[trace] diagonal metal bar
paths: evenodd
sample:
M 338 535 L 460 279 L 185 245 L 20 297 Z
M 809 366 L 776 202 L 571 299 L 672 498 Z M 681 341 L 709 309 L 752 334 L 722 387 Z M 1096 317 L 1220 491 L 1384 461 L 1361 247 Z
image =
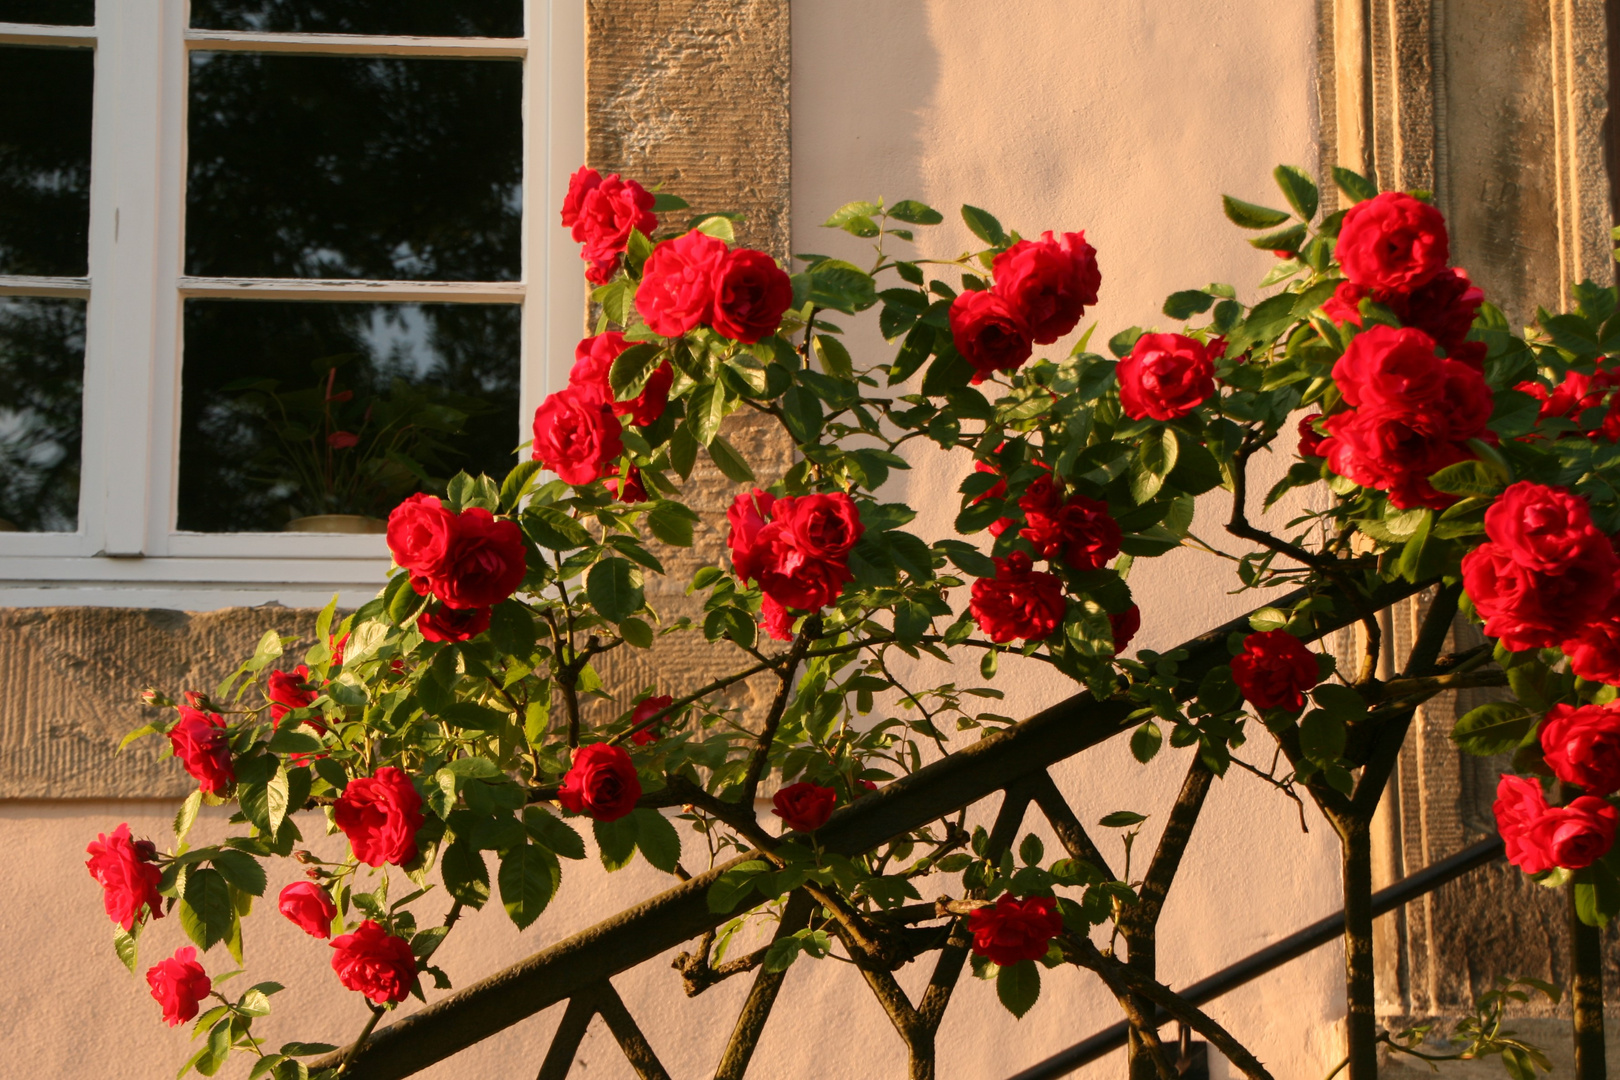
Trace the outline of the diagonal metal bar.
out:
M 570 999 L 539 1072 L 537 1080 L 566 1080 L 581 1042 L 596 1012 L 595 999 L 588 994 L 581 994 Z
M 752 852 L 720 865 L 531 956 L 377 1032 L 349 1066 L 347 1080 L 398 1080 L 424 1069 L 592 985 L 692 939 L 733 916 L 708 910 L 707 891 L 724 870 L 758 856 Z M 836 812 L 817 836 L 827 850 L 846 855 L 858 854 L 991 795 L 1013 782 L 1129 730 L 1130 703 L 1119 700 L 1099 701 L 1080 693 L 900 779 Z M 1229 660 L 1227 635 L 1250 630 L 1244 615 L 1183 644 L 1189 655 L 1178 667 L 1187 684 L 1195 687 L 1204 674 Z M 1355 603 L 1326 589 L 1336 601 L 1330 614 L 1319 617 L 1316 636 L 1323 636 L 1355 621 Z M 1399 581 L 1376 590 L 1367 602 L 1377 608 L 1388 606 L 1424 588 Z M 1292 604 L 1306 597 L 1303 591 L 1270 600 L 1272 604 Z M 336 1067 L 337 1058 L 317 1062 L 315 1067 Z
M 1342 937 L 1346 920 L 1342 909 L 1178 992 L 1190 1005 L 1199 1006 L 1325 944 Z M 1375 916 L 1385 914 L 1503 856 L 1503 840 L 1494 836 L 1411 875 L 1372 895 L 1372 909 Z M 1127 1044 L 1129 1022 L 1120 1022 L 1012 1076 L 1007 1080 L 1056 1080 Z M 1154 1018 L 1162 1024 L 1172 1019 L 1161 1009 Z
M 742 1080 L 788 970 L 774 971 L 762 968 L 755 980 L 715 1074 L 715 1080 Z M 807 926 L 814 905 L 807 893 L 799 889 L 790 896 L 773 940 L 782 940 Z
M 672 1080 L 661 1064 L 641 1030 L 610 983 L 604 981 L 598 991 L 597 1009 L 641 1080 Z

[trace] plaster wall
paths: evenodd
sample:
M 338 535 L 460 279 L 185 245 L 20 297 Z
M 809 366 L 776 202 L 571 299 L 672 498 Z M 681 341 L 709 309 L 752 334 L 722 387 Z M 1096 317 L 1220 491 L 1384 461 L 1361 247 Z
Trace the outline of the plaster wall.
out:
M 862 257 L 860 242 L 816 227 L 839 204 L 858 197 L 921 198 L 945 211 L 949 223 L 927 233 L 926 250 L 951 255 L 971 242 L 954 211 L 962 201 L 986 207 L 1026 233 L 1084 228 L 1101 255 L 1103 286 L 1097 341 L 1131 324 L 1167 323 L 1158 306 L 1171 290 L 1227 280 L 1249 301 L 1272 256 L 1248 248 L 1219 212 L 1221 192 L 1275 203 L 1269 170 L 1282 161 L 1313 167 L 1314 8 L 1301 0 L 1031 0 L 990 4 L 967 0 L 808 0 L 792 5 L 792 249 Z M 1 1005 L 12 1026 L 6 1074 L 109 1078 L 169 1076 L 192 1048 L 183 1029 L 165 1030 L 144 988 L 117 965 L 97 892 L 82 870 L 84 842 L 120 821 L 165 843 L 175 801 L 0 802 L 0 844 L 14 868 L 0 878 Z M 1160 926 L 1160 978 L 1182 986 L 1338 907 L 1337 849 L 1325 824 L 1309 813 L 1307 835 L 1292 803 L 1238 772 L 1216 784 Z M 846 964 L 802 962 L 791 971 L 750 1074 L 827 1079 L 903 1076 L 903 1048 L 868 991 Z M 941 1076 L 962 1080 L 1005 1076 L 1119 1019 L 1118 1010 L 1088 975 L 1063 970 L 1049 975 L 1043 1001 L 1019 1023 L 997 1005 L 992 986 L 964 979 L 942 1030 Z M 1211 1010 L 1282 1077 L 1321 1077 L 1337 1060 L 1341 954 L 1330 946 L 1226 997 Z M 641 863 L 610 879 L 590 861 L 566 865 L 564 898 L 521 935 L 492 907 L 451 934 L 438 958 L 460 986 L 662 888 L 665 880 Z M 250 977 L 287 983 L 264 1030 L 273 1046 L 290 1037 L 343 1042 L 360 1028 L 365 1010 L 326 970 L 328 949 L 264 911 L 246 927 Z M 688 1003 L 666 960 L 655 960 L 614 982 L 673 1076 L 697 1077 L 714 1067 L 748 985 L 729 981 Z M 1165 647 L 1250 605 L 1254 597 L 1228 597 L 1225 565 L 1188 555 L 1141 563 L 1131 581 L 1145 616 L 1140 646 Z M 1120 808 L 1153 815 L 1136 845 L 1139 859 L 1149 850 L 1187 762 L 1178 751 L 1139 767 L 1120 745 L 1102 748 L 1054 774 L 1086 823 Z M 558 1006 L 423 1074 L 434 1077 L 532 1077 L 562 1011 Z M 920 509 L 923 535 L 948 534 L 962 462 L 924 462 L 895 481 L 893 495 Z M 1035 668 L 1006 664 L 997 684 L 1009 695 L 996 711 L 1020 717 L 1071 692 Z M 582 1044 L 576 1074 L 616 1080 L 633 1074 L 599 1021 Z M 143 940 L 143 967 L 184 942 L 171 918 L 155 924 Z M 1222 508 L 1212 504 L 1196 526 L 1215 540 Z M 1120 1054 L 1080 1075 L 1119 1076 Z M 1259 739 L 1244 752 L 1262 767 L 1271 757 Z M 927 978 L 916 964 L 900 976 L 910 990 Z M 198 824 L 201 837 L 222 835 L 217 815 Z M 1119 871 L 1119 839 L 1098 837 Z M 869 354 L 882 343 L 856 336 L 852 343 Z M 324 832 L 316 816 L 304 828 L 312 838 Z M 214 953 L 207 966 L 225 971 L 226 957 Z

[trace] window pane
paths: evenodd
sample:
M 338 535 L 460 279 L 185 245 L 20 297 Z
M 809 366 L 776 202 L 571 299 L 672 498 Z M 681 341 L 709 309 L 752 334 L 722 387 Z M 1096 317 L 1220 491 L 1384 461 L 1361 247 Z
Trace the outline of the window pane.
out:
M 520 307 L 513 305 L 321 303 L 193 300 L 186 303 L 178 528 L 206 532 L 275 531 L 297 517 L 326 513 L 358 514 L 382 519 L 407 493 L 437 489 L 460 469 L 503 477 L 517 459 Z
M 87 273 L 92 88 L 94 55 L 91 49 L 0 47 L 0 274 L 82 276 Z
M 187 272 L 200 275 L 286 277 L 361 277 L 391 279 L 514 280 L 519 274 L 521 199 L 521 61 L 312 57 L 200 52 L 192 57 L 187 238 Z
M 411 35 L 517 37 L 523 34 L 522 0 L 316 0 L 192 0 L 191 25 L 201 29 L 249 30 L 280 32 L 315 32 Z
M 87 26 L 94 25 L 94 0 L 0 0 L 0 22 L 22 23 L 26 24 Z
M 65 299 L 0 297 L 0 531 L 72 531 L 77 527 L 84 355 L 85 301 Z

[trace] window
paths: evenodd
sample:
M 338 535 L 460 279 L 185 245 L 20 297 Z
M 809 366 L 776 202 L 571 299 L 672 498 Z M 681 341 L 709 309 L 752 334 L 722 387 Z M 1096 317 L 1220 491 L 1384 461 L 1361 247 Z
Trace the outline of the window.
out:
M 334 514 L 374 519 L 426 477 L 506 468 L 549 381 L 546 356 L 571 357 L 586 303 L 576 250 L 554 218 L 570 172 L 583 158 L 583 0 L 0 0 L 0 604 L 80 603 L 201 608 L 267 602 L 318 604 L 339 589 L 353 602 L 374 591 L 388 560 L 381 536 L 324 533 Z

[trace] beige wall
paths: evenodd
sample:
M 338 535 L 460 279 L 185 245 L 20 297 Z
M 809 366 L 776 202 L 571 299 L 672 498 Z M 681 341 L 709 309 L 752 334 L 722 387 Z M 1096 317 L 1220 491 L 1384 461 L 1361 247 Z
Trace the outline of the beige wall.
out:
M 1100 338 L 1133 323 L 1153 323 L 1165 293 L 1217 279 L 1237 284 L 1247 298 L 1271 257 L 1249 250 L 1218 212 L 1222 191 L 1273 202 L 1269 169 L 1280 160 L 1312 166 L 1313 7 L 1302 0 L 1048 0 L 988 3 L 979 0 L 803 0 L 793 5 L 793 251 L 854 252 L 850 239 L 815 227 L 840 202 L 876 195 L 927 199 L 953 222 L 932 232 L 929 249 L 948 253 L 970 242 L 953 211 L 963 201 L 986 206 L 1023 231 L 1086 228 L 1103 269 Z M 96 890 L 82 869 L 84 842 L 122 820 L 164 843 L 173 803 L 13 802 L 0 805 L 0 845 L 16 868 L 0 878 L 0 965 L 16 976 L 0 983 L 0 1006 L 13 1023 L 7 1074 L 168 1077 L 189 1052 L 186 1034 L 161 1027 L 156 1006 L 115 961 Z M 1161 926 L 1160 975 L 1181 986 L 1338 907 L 1336 847 L 1319 818 L 1303 836 L 1293 807 L 1250 777 L 1235 775 L 1216 785 Z M 754 1061 L 757 1077 L 883 1078 L 903 1074 L 902 1048 L 869 993 L 845 964 L 801 964 L 792 971 Z M 1001 1077 L 1118 1020 L 1118 1009 L 1086 974 L 1066 970 L 1048 975 L 1045 998 L 1021 1024 L 1000 1009 L 991 986 L 964 979 L 941 1034 L 941 1076 L 962 1080 Z M 1329 947 L 1223 1000 L 1211 1010 L 1282 1077 L 1321 1077 L 1336 1059 L 1340 955 Z M 493 908 L 456 930 L 439 956 L 462 985 L 663 886 L 644 864 L 610 879 L 591 863 L 569 865 L 562 903 L 521 935 Z M 288 983 L 265 1030 L 273 1044 L 292 1037 L 340 1041 L 357 1031 L 365 1012 L 326 969 L 328 951 L 269 912 L 248 922 L 249 977 Z M 713 1068 L 748 985 L 736 979 L 689 1003 L 663 960 L 615 981 L 674 1077 L 696 1077 Z M 1133 580 L 1144 612 L 1143 645 L 1164 646 L 1238 611 L 1221 564 L 1176 556 L 1139 569 Z M 1085 822 L 1125 807 L 1160 817 L 1179 782 L 1185 759 L 1170 753 L 1145 770 L 1116 745 L 1056 773 Z M 532 1077 L 561 1010 L 556 1008 L 425 1074 L 434 1077 Z M 922 534 L 946 534 L 964 464 L 922 463 L 894 492 L 923 511 Z M 1021 716 L 1069 692 L 1036 670 L 1006 668 L 1007 713 Z M 631 1072 L 599 1023 L 582 1046 L 579 1076 L 625 1078 Z M 181 945 L 180 927 L 165 919 L 144 940 L 143 965 Z M 1119 1076 L 1117 1055 L 1083 1075 Z M 927 976 L 916 964 L 900 977 L 912 989 Z M 1259 738 L 1247 752 L 1262 765 L 1271 756 Z M 1212 540 L 1220 533 L 1212 512 L 1198 526 Z M 1118 860 L 1118 840 L 1098 837 L 1107 855 Z M 1157 837 L 1151 821 L 1138 852 Z

